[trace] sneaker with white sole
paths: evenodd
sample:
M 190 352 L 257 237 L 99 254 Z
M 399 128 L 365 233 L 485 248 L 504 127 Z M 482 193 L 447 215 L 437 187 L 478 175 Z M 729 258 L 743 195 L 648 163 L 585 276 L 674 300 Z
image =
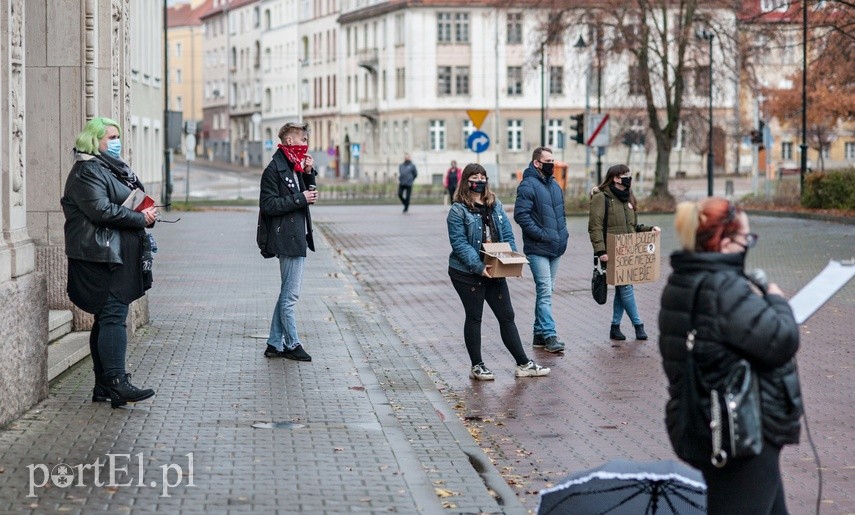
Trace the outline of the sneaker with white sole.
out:
M 469 378 L 484 381 L 494 380 L 495 376 L 482 362 L 472 367 L 470 371 Z
M 534 377 L 545 376 L 550 373 L 550 368 L 543 367 L 530 360 L 528 363 L 516 366 L 515 375 L 517 377 Z

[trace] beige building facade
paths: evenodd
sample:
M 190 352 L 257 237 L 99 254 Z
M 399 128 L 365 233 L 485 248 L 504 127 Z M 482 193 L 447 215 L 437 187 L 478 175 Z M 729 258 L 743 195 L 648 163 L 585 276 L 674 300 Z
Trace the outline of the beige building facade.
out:
M 14 419 L 48 394 L 48 310 L 72 310 L 74 330 L 87 330 L 92 319 L 72 306 L 66 295 L 66 262 L 63 237 L 64 218 L 59 203 L 73 158 L 71 151 L 75 138 L 87 120 L 96 116 L 109 116 L 119 121 L 126 130 L 131 126 L 131 111 L 130 0 L 0 0 L 0 66 L 0 123 L 4 128 L 0 142 L 0 309 L 0 419 L 0 426 Z M 144 298 L 133 309 L 131 327 L 147 319 L 147 305 Z M 128 141 L 126 157 L 135 153 Z
M 169 109 L 181 112 L 184 122 L 191 122 L 200 130 L 203 118 L 203 75 L 204 53 L 203 48 L 205 27 L 199 17 L 210 8 L 213 0 L 198 0 L 192 3 L 180 4 L 169 8 L 167 16 L 169 25 L 167 29 L 169 73 Z M 203 144 L 197 136 L 197 151 Z

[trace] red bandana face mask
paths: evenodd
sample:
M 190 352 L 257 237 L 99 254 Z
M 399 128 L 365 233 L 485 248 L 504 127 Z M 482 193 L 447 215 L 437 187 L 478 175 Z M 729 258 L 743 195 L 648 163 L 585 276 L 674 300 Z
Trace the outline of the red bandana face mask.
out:
M 308 150 L 308 145 L 285 145 L 279 144 L 278 147 L 283 153 L 290 163 L 291 162 L 296 172 L 303 172 L 302 164 Z

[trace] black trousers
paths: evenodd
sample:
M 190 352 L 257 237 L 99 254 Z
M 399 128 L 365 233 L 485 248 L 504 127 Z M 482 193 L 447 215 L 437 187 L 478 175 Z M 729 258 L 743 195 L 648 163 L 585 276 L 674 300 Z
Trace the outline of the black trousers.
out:
M 768 441 L 764 443 L 763 451 L 756 457 L 741 459 L 733 459 L 720 469 L 708 464 L 700 468 L 708 487 L 707 500 L 707 514 L 712 515 L 787 515 L 784 490 L 782 482 L 779 463 L 781 448 L 771 445 Z
M 481 351 L 481 327 L 483 308 L 485 300 L 499 322 L 500 332 L 503 343 L 513 356 L 518 366 L 530 361 L 523 349 L 517 327 L 514 320 L 515 316 L 510 297 L 507 283 L 504 278 L 492 279 L 483 277 L 476 281 L 460 281 L 451 276 L 451 281 L 461 300 L 465 311 L 464 334 L 464 340 L 472 366 L 483 362 Z
M 411 196 L 412 186 L 399 185 L 398 192 L 398 197 L 402 203 L 404 207 L 404 212 L 408 211 Z
M 108 298 L 101 309 L 94 316 L 94 321 L 90 334 L 89 342 L 96 382 L 103 383 L 117 377 L 123 377 L 126 371 L 125 366 L 127 343 L 127 336 L 126 321 L 129 309 L 129 305 L 117 298 L 113 294 L 109 294 Z

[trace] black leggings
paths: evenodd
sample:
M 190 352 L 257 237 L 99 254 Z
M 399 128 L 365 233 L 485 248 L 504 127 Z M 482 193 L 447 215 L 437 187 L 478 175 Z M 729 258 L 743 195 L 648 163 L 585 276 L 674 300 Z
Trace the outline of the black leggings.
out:
M 781 448 L 772 445 L 767 440 L 760 455 L 751 458 L 731 460 L 721 470 L 709 464 L 701 467 L 708 488 L 707 499 L 707 514 L 712 515 L 737 515 L 741 514 L 752 515 L 787 515 L 784 490 L 781 478 L 779 462 Z
M 483 307 L 485 300 L 498 320 L 502 340 L 507 349 L 511 352 L 518 365 L 528 363 L 529 359 L 524 352 L 518 331 L 514 320 L 515 314 L 512 306 L 507 283 L 504 278 L 492 279 L 484 277 L 476 284 L 468 284 L 452 277 L 451 281 L 461 300 L 465 311 L 464 334 L 464 339 L 472 366 L 483 362 L 481 354 L 481 327 Z

